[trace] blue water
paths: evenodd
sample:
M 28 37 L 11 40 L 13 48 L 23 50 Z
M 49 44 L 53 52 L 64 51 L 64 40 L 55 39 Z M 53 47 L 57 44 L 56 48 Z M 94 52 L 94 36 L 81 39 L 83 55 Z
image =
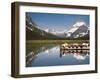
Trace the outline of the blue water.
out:
M 35 67 L 48 66 L 52 66 L 67 65 L 80 65 L 85 64 L 83 65 L 88 64 L 89 64 L 90 56 L 89 55 L 89 51 L 83 51 L 69 52 L 65 50 L 64 52 L 64 50 L 60 50 L 60 45 L 55 45 L 57 46 L 53 46 L 49 48 L 44 49 L 46 48 L 43 46 L 40 48 L 39 47 L 39 52 L 38 50 L 36 54 L 34 51 L 30 51 L 31 54 L 33 54 L 33 57 L 28 58 L 27 61 L 27 65 L 25 66 L 30 67 Z

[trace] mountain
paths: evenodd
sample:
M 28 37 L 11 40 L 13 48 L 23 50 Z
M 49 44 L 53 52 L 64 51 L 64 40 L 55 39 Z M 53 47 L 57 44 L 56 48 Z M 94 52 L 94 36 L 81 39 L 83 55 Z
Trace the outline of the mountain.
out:
M 29 15 L 26 15 L 26 39 L 29 40 L 42 39 L 53 39 L 60 38 L 55 35 L 45 32 L 45 31 L 38 28 L 39 26 L 33 21 Z
M 48 33 L 55 35 L 61 38 L 66 38 L 66 33 L 65 35 L 64 31 L 57 31 L 53 29 L 46 29 L 45 31 Z
M 78 21 L 69 28 L 71 29 L 66 30 L 68 29 L 61 31 L 57 31 L 53 29 L 49 29 L 43 30 L 38 27 L 41 27 L 37 25 L 32 19 L 29 15 L 26 15 L 26 39 L 29 40 L 33 40 L 37 39 L 35 40 L 40 39 L 89 39 L 89 28 L 87 24 L 83 21 Z
M 71 38 L 82 38 L 80 37 L 85 38 L 87 37 L 85 36 L 89 37 L 89 28 L 87 24 L 83 21 L 78 21 L 74 24 L 73 24 L 71 28 L 65 32 L 63 33 L 66 34 L 67 39 L 68 37 Z
M 61 38 L 78 38 L 82 39 L 80 38 L 85 39 L 89 39 L 89 28 L 87 24 L 83 21 L 77 21 L 76 23 L 72 25 L 73 26 L 69 28 L 71 29 L 67 30 L 68 29 L 61 31 L 57 31 L 53 29 L 51 29 L 53 30 L 49 29 L 44 30 L 48 33 L 50 33 L 57 36 Z
M 89 36 L 89 28 L 87 24 L 86 23 L 82 21 L 79 21 L 74 24 L 73 25 L 66 33 L 66 37 L 74 38 L 78 38 L 82 37 Z

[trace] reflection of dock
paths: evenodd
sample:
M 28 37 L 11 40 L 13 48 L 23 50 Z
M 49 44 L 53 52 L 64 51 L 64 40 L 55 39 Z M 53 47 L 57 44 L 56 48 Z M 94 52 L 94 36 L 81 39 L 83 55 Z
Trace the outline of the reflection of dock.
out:
M 89 53 L 89 50 L 60 50 L 61 53 Z
M 74 54 L 82 56 L 90 55 L 89 54 L 90 51 L 88 50 L 67 50 L 63 49 L 61 50 L 60 51 L 60 57 L 63 57 L 65 55 L 69 55 L 70 54 L 74 55 Z
M 89 43 L 85 43 L 79 44 L 78 43 L 70 44 L 65 43 L 61 45 L 60 49 L 63 50 L 89 50 L 90 48 L 89 47 Z

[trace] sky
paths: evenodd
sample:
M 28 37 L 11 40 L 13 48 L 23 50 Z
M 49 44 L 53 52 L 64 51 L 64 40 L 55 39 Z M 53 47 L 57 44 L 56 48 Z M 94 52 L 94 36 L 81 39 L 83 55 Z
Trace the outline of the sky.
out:
M 88 24 L 86 25 L 89 25 L 89 20 L 90 16 L 88 15 L 83 15 L 69 14 L 56 14 L 52 13 L 54 14 L 50 13 L 40 13 L 28 12 L 25 14 L 29 14 L 27 15 L 31 16 L 32 20 L 38 25 L 39 25 L 39 28 L 43 30 L 48 29 L 53 29 L 57 31 L 61 31 L 69 28 L 76 22 L 80 20 L 83 21 L 84 21 Z

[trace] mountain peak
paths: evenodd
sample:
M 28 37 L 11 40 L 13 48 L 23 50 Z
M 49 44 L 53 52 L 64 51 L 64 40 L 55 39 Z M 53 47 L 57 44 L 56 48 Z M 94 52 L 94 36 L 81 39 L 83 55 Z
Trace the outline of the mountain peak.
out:
M 86 23 L 87 22 L 82 21 L 78 21 L 74 24 L 73 24 L 71 28 L 67 31 L 66 36 L 67 37 L 72 37 L 76 38 L 81 37 L 88 34 L 88 29 L 89 31 L 88 26 Z
M 76 22 L 73 26 L 74 27 L 79 27 L 84 25 L 85 27 L 86 25 L 86 23 L 82 21 L 80 21 Z

